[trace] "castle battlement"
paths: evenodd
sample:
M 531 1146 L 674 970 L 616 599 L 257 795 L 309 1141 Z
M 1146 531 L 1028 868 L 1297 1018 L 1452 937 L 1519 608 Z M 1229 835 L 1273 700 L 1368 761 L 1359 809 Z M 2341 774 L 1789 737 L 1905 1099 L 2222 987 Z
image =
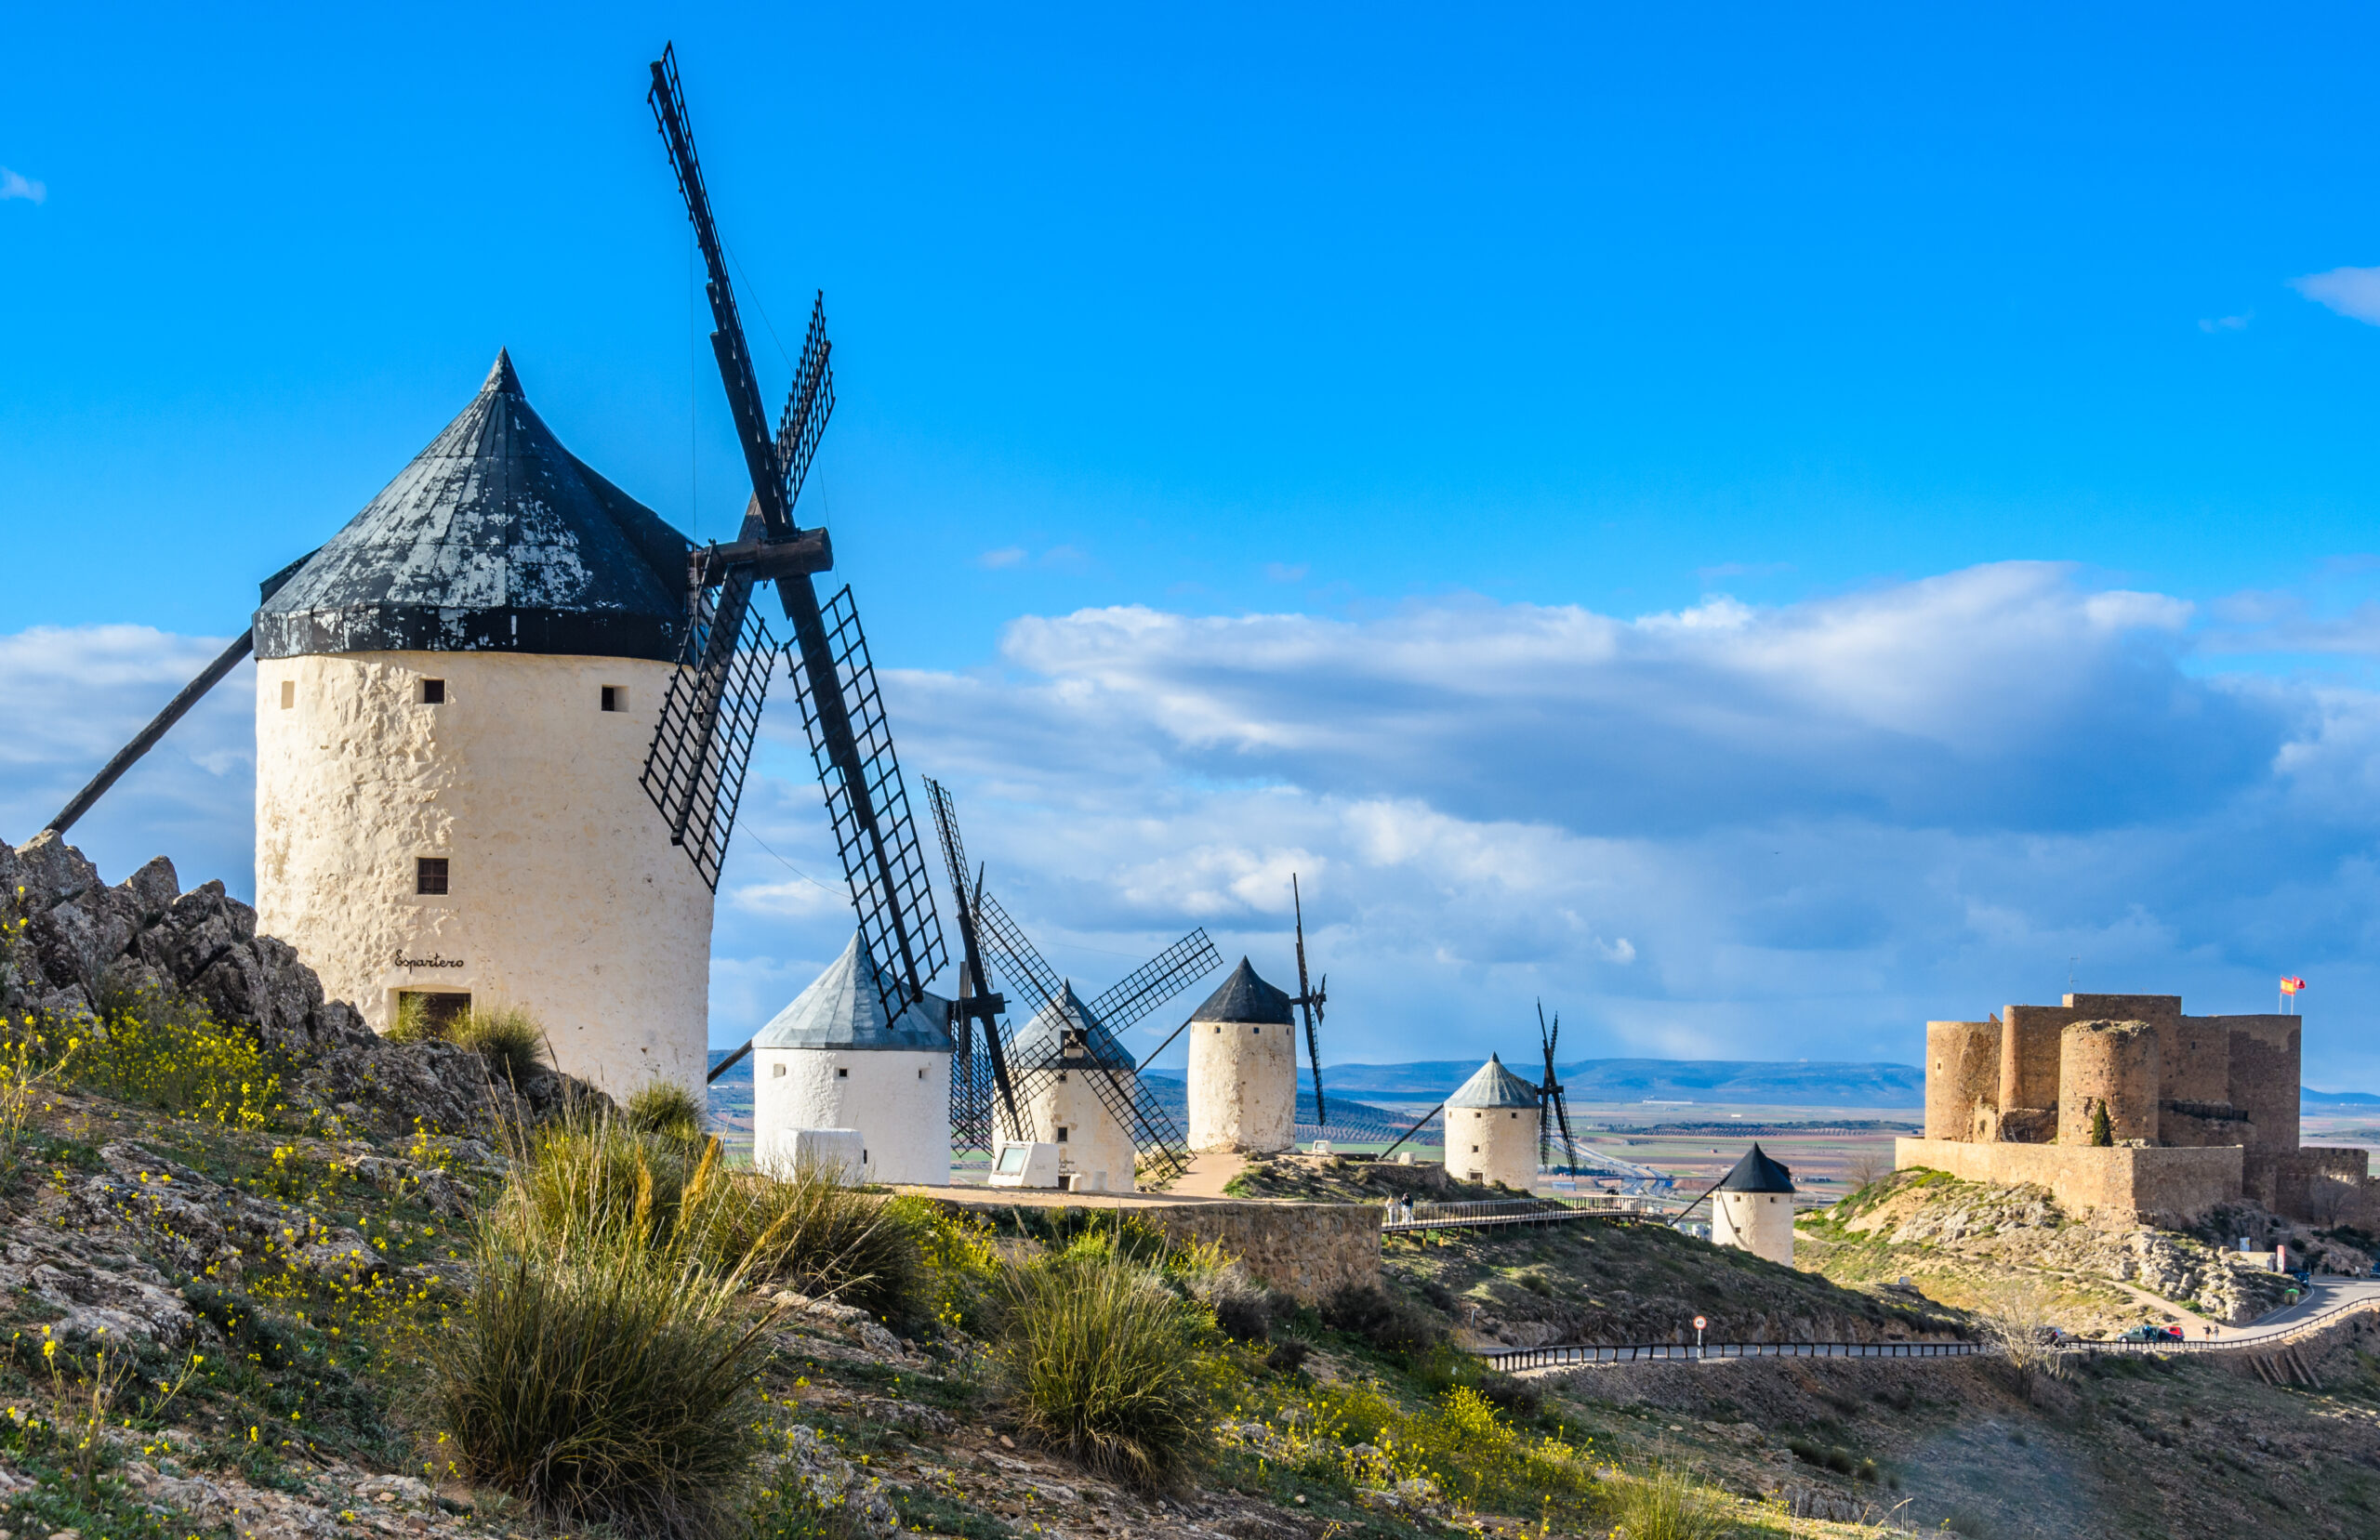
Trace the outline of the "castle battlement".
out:
M 1945 1170 L 1968 1180 L 2046 1185 L 2068 1205 L 2134 1218 L 2191 1218 L 2224 1202 L 2251 1198 L 2292 1218 L 2342 1219 L 2369 1213 L 2375 1202 L 2366 1155 L 2361 1150 L 2301 1149 L 2298 1120 L 2302 1018 L 2287 1015 L 2188 1016 L 2172 995 L 2069 994 L 2057 1007 L 2012 1005 L 1988 1020 L 1928 1022 L 1924 1138 L 1897 1140 L 1897 1165 Z

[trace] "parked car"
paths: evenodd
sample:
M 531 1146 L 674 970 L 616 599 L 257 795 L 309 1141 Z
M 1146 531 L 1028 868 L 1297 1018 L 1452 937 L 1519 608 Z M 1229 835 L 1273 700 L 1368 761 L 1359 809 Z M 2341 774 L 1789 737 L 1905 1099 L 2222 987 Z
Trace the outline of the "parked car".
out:
M 2127 1330 L 2117 1339 L 2122 1341 L 2141 1342 L 2182 1341 L 2184 1333 L 2178 1328 L 2154 1323 L 2145 1323 Z

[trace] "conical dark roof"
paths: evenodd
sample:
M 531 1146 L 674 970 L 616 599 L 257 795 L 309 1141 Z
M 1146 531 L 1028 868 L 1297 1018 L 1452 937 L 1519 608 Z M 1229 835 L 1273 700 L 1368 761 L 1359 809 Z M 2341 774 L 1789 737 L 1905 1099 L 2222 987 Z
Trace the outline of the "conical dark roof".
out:
M 1293 1021 L 1291 997 L 1257 976 L 1246 955 L 1236 968 L 1216 991 L 1192 1014 L 1191 1020 L 1216 1022 L 1292 1025 Z
M 688 542 L 681 534 L 567 452 L 526 401 L 508 355 L 501 352 L 477 397 L 387 486 L 263 603 L 255 615 L 255 650 L 259 658 L 366 651 L 501 651 L 672 660 L 683 623 Z
M 1538 1108 L 1539 1104 L 1538 1089 L 1501 1064 L 1500 1056 L 1491 1053 L 1490 1060 L 1446 1100 L 1445 1107 L 1461 1109 Z
M 1059 1016 L 1046 1004 L 1017 1032 L 1012 1052 L 1013 1061 L 1025 1065 L 1044 1057 L 1053 1057 L 1061 1045 L 1059 1041 L 1064 1028 L 1081 1027 L 1096 1056 L 1118 1069 L 1136 1069 L 1136 1060 L 1078 997 L 1069 981 L 1064 985 L 1062 999 L 1057 1003 L 1064 1020 L 1063 1029 Z
M 1764 1193 L 1792 1193 L 1795 1191 L 1789 1168 L 1765 1154 L 1755 1141 L 1718 1186 L 1719 1191 Z

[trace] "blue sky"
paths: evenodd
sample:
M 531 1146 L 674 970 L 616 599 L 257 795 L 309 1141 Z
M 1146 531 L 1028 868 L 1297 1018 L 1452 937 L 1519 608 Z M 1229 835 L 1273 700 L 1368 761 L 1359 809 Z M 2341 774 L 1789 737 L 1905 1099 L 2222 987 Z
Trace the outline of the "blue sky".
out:
M 1923 1021 L 2081 987 L 2180 991 L 2194 1008 L 2259 1009 L 2278 971 L 2307 975 L 2310 1082 L 2380 1085 L 2371 957 L 2380 569 L 2373 529 L 2380 259 L 2367 14 L 2195 10 L 1603 14 L 1579 9 L 826 10 L 671 7 L 214 15 L 108 7 L 16 17 L 0 127 L 0 553 L 15 578 L 0 604 L 2 831 L 20 838 L 245 613 L 254 581 L 330 533 L 466 401 L 499 345 L 565 442 L 679 525 L 716 535 L 741 507 L 740 474 L 695 319 L 687 230 L 641 96 L 645 60 L 672 36 L 773 393 L 812 288 L 826 290 L 841 400 L 803 515 L 830 523 L 892 689 L 906 760 L 959 786 L 979 846 L 1061 965 L 1098 982 L 1196 922 L 1278 976 L 1287 869 L 1302 869 L 1333 961 L 1335 1057 L 1387 1059 L 1527 1043 L 1540 991 L 1593 1052 L 1915 1059 Z M 832 868 L 791 741 L 772 744 L 721 908 L 715 1035 L 732 1041 L 840 949 L 835 902 L 796 875 Z M 249 762 L 234 683 L 79 834 L 112 872 L 156 850 L 245 887 Z

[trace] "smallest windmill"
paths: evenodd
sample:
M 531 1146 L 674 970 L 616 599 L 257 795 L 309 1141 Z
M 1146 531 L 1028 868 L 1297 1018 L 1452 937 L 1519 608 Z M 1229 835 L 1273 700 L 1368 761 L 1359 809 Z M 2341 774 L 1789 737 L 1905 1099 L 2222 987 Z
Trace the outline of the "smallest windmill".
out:
M 1289 1002 L 1302 1010 L 1310 1068 L 1314 1085 L 1317 1125 L 1328 1126 L 1322 1083 L 1317 1025 L 1323 1020 L 1327 993 L 1327 974 L 1309 984 L 1305 946 L 1302 931 L 1302 902 L 1296 873 L 1291 874 L 1296 940 L 1295 944 L 1300 993 Z
M 1540 999 L 1537 1004 L 1543 1061 L 1543 1079 L 1537 1088 L 1540 1109 L 1539 1130 L 1539 1166 L 1550 1167 L 1553 1141 L 1557 1132 L 1566 1155 L 1565 1168 L 1575 1175 L 1580 1159 L 1567 1117 L 1565 1092 L 1555 1073 L 1555 1054 L 1559 1030 L 1558 1010 L 1549 1025 Z

